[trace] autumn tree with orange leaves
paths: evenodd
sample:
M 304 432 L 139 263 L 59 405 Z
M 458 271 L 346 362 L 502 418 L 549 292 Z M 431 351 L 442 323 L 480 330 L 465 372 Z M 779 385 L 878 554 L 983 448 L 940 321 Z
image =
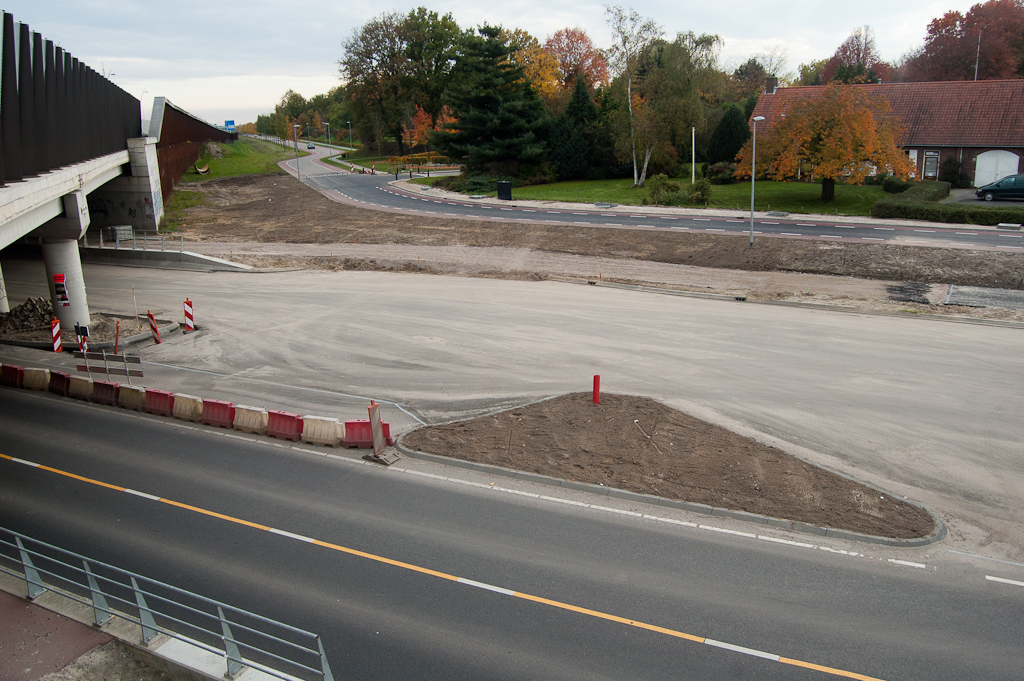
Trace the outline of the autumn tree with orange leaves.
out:
M 865 178 L 878 172 L 885 172 L 906 179 L 913 168 L 908 156 L 899 148 L 906 128 L 891 112 L 886 99 L 857 86 L 831 82 L 818 97 L 797 101 L 771 127 L 759 132 L 758 155 L 768 178 L 785 181 L 796 178 L 801 171 L 807 171 L 822 182 L 821 201 L 834 201 L 836 180 L 860 184 Z M 749 141 L 737 156 L 738 176 L 750 177 L 751 145 Z
M 589 90 L 607 84 L 609 76 L 607 62 L 598 49 L 594 45 L 590 37 L 583 29 L 577 27 L 560 29 L 547 39 L 544 45 L 544 50 L 553 56 L 557 62 L 563 89 L 569 90 L 573 88 L 577 79 L 582 78 Z

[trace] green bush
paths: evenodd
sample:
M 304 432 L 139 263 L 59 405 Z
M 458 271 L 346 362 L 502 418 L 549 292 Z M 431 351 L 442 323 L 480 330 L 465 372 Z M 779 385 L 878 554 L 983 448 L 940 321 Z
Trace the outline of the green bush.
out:
M 695 205 L 705 205 L 709 203 L 711 198 L 711 181 L 706 178 L 701 178 L 696 181 L 690 189 L 689 196 L 689 203 Z
M 666 174 L 656 174 L 647 179 L 645 185 L 648 190 L 647 202 L 656 205 L 678 205 L 684 198 L 681 193 L 680 183 L 671 181 Z
M 905 181 L 895 177 L 890 177 L 885 178 L 882 182 L 883 191 L 890 194 L 898 194 L 906 191 L 910 189 L 913 183 L 909 181 Z
M 737 181 L 735 174 L 735 164 L 730 162 L 721 162 L 713 164 L 709 169 L 708 178 L 712 184 L 717 185 L 731 184 Z
M 925 181 L 912 184 L 911 188 L 901 194 L 891 194 L 884 196 L 875 203 L 871 212 L 872 217 L 912 219 L 936 222 L 987 225 L 996 225 L 1000 223 L 1024 223 L 1024 207 L 996 207 L 958 203 L 939 203 L 940 200 L 949 195 L 950 182 Z

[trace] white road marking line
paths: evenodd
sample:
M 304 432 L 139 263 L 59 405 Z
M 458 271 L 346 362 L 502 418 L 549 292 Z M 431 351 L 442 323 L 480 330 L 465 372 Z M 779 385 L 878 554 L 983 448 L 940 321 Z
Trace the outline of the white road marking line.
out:
M 652 225 L 642 224 L 638 224 L 637 227 L 647 228 L 651 228 L 653 229 L 656 228 Z
M 460 577 L 455 581 L 458 583 L 467 585 L 486 590 L 509 596 L 514 596 L 515 592 L 511 590 Z
M 587 213 L 583 212 L 574 212 L 571 214 L 576 215 L 587 215 Z
M 308 543 L 313 543 L 315 539 L 301 535 L 274 528 L 269 528 L 268 531 L 275 534 L 294 539 Z
M 621 509 L 618 509 L 596 505 L 591 504 L 590 508 L 623 515 L 626 515 L 643 518 L 643 514 L 638 512 L 629 511 Z
M 1012 246 L 1008 246 L 998 245 L 997 248 L 1010 249 L 1020 250 L 1022 248 L 1020 247 Z
M 649 217 L 646 215 L 631 215 L 628 217 L 635 218 L 642 218 Z
M 679 219 L 678 217 L 668 216 L 660 216 L 662 220 L 663 219 L 674 220 Z
M 561 212 L 559 211 L 546 211 L 547 214 L 561 214 Z
M 870 240 L 879 241 L 883 241 L 886 239 L 881 238 L 863 237 L 861 238 L 864 240 Z
M 576 221 L 572 224 L 588 225 L 592 225 L 593 223 L 582 221 Z
M 695 221 L 711 221 L 711 219 L 707 218 L 691 218 Z
M 778 662 L 781 656 L 772 654 L 723 642 L 708 638 L 705 638 L 704 643 L 708 645 L 733 651 L 757 657 Z
M 1003 234 L 999 234 L 998 236 L 1006 238 L 1024 238 L 1024 235 L 1017 235 Z
M 159 501 L 160 497 L 146 493 L 126 488 L 124 492 L 154 501 Z
M 705 228 L 705 231 L 714 232 L 722 232 L 726 231 L 726 230 L 718 228 Z
M 620 223 L 606 223 L 607 226 L 622 226 L 622 224 Z
M 773 537 L 762 535 L 758 535 L 757 538 L 761 540 L 793 546 L 803 548 L 818 548 L 814 545 L 809 543 L 801 542 Z
M 514 209 L 510 208 L 500 208 L 500 210 L 505 211 L 511 211 Z
M 857 228 L 853 226 L 837 225 L 832 225 L 836 228 L 851 229 L 855 229 Z
M 606 217 L 617 217 L 617 214 L 606 214 L 602 213 L 601 216 Z
M 833 235 L 820 235 L 819 234 L 820 238 L 830 238 L 841 239 L 844 237 Z
M 727 529 L 714 526 L 705 525 L 701 524 L 698 528 L 705 530 L 751 538 L 756 538 L 757 535 L 751 533 Z
M 553 497 L 544 495 L 540 495 L 539 498 L 544 500 L 551 501 L 564 504 L 588 508 L 591 506 L 584 502 L 579 502 L 571 500 Z
M 935 233 L 936 230 L 916 229 L 912 231 L 926 233 Z
M 895 231 L 895 229 L 893 228 L 874 227 L 873 230 L 887 231 Z
M 814 227 L 818 226 L 816 224 L 802 223 L 797 223 L 797 226 Z
M 978 235 L 978 233 L 960 232 L 956 232 L 957 235 Z
M 728 222 L 735 223 L 739 223 L 746 222 L 743 220 L 729 219 L 725 220 Z
M 888 559 L 888 562 L 899 565 L 921 569 L 925 569 L 927 568 L 926 564 L 919 563 L 894 559 Z
M 32 462 L 18 458 L 12 458 L 11 461 L 19 463 L 33 467 L 39 467 L 40 464 Z
M 536 210 L 528 209 L 523 209 L 522 213 L 523 212 L 528 212 L 533 213 L 537 212 Z
M 1024 587 L 1024 582 L 1002 578 L 988 575 L 986 575 L 986 580 L 1009 584 Z
M 803 236 L 803 234 L 797 233 L 787 233 L 783 232 L 785 233 L 779 233 L 782 235 L 799 236 Z
M 777 222 L 761 221 L 760 224 L 776 225 L 781 224 Z

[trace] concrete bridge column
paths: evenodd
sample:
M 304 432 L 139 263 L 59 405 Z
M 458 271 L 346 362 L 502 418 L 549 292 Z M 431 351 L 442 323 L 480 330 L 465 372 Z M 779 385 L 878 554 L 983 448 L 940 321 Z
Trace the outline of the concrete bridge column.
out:
M 62 330 L 74 329 L 75 324 L 90 325 L 90 317 L 80 256 L 78 242 L 89 226 L 90 219 L 85 192 L 77 191 L 63 196 L 64 216 L 50 220 L 33 233 L 42 238 L 42 252 L 51 299 L 56 317 L 60 321 Z
M 9 302 L 3 277 L 2 269 L 0 269 L 0 313 L 5 313 L 10 312 Z

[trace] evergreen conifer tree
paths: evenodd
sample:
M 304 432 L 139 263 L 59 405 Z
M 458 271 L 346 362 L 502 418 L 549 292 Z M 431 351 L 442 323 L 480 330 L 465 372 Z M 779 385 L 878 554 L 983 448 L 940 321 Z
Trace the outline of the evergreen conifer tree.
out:
M 751 135 L 742 113 L 738 107 L 731 106 L 720 121 L 713 132 L 708 144 L 707 155 L 710 163 L 727 162 L 734 162 L 735 157 Z
M 551 150 L 551 159 L 560 180 L 584 179 L 592 159 L 592 151 L 595 135 L 594 127 L 598 119 L 598 111 L 588 92 L 584 80 L 579 78 L 565 110 L 556 120 L 550 142 Z
M 485 25 L 477 29 L 477 34 L 469 33 L 465 35 L 457 74 L 449 91 L 447 103 L 454 115 L 454 121 L 434 134 L 433 142 L 441 153 L 464 164 L 468 176 L 521 177 L 535 171 L 546 155 L 545 130 L 548 123 L 546 109 L 520 67 L 507 58 L 516 48 L 505 43 L 499 36 L 501 28 Z

